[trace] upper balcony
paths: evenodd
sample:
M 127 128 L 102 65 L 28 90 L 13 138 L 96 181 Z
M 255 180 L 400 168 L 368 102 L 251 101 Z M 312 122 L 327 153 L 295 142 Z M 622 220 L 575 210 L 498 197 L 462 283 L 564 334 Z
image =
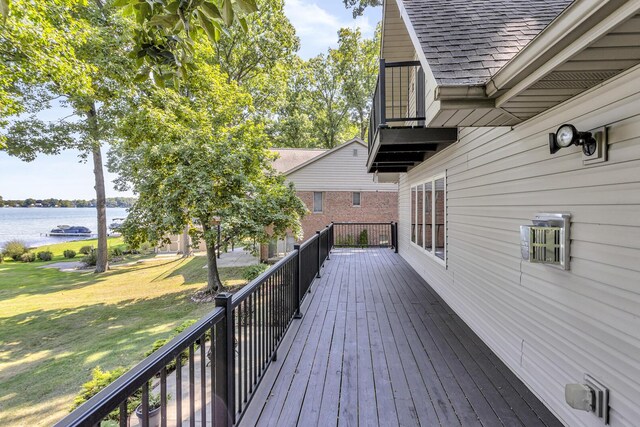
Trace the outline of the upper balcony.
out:
M 368 135 L 369 155 L 367 165 L 368 171 L 372 173 L 392 173 L 407 172 L 409 169 L 457 140 L 457 128 L 444 127 L 434 128 L 425 127 L 426 96 L 425 91 L 425 75 L 421 63 L 417 61 L 387 62 L 381 58 L 379 75 L 373 99 Z

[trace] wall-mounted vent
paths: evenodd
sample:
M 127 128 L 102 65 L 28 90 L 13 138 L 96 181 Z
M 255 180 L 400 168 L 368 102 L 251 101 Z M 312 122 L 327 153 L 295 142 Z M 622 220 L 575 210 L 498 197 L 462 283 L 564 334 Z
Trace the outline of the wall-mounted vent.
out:
M 358 156 L 358 149 L 353 149 L 353 156 L 356 157 Z
M 570 214 L 539 214 L 532 221 L 534 225 L 524 225 L 520 227 L 521 237 L 521 254 L 523 259 L 533 263 L 540 263 L 556 265 L 566 270 L 569 269 L 569 259 L 570 240 L 569 236 L 570 224 Z

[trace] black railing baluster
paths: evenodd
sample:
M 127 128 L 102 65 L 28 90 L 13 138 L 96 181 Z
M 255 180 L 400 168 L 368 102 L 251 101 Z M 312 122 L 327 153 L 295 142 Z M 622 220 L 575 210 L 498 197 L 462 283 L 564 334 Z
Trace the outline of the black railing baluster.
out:
M 188 358 L 189 374 L 189 410 L 190 414 L 189 419 L 189 423 L 191 427 L 195 427 L 195 378 L 194 347 L 194 343 L 189 346 Z
M 142 427 L 149 427 L 149 386 L 148 382 L 145 382 L 142 387 L 141 408 L 142 416 L 141 423 Z
M 201 339 L 200 346 L 200 383 L 201 403 L 201 424 L 206 427 L 207 424 L 207 415 L 206 410 L 207 404 L 206 381 L 206 336 L 207 335 L 203 334 Z
M 127 427 L 128 425 L 128 412 L 127 403 L 128 399 L 125 399 L 119 406 L 119 423 L 120 427 Z
M 215 394 L 215 374 L 216 376 L 215 367 L 215 345 L 216 341 L 215 334 L 215 327 L 209 328 L 210 338 L 211 336 L 210 343 L 208 353 L 209 364 L 210 368 L 210 391 L 211 401 L 209 405 L 211 419 L 213 424 L 215 418 L 215 408 L 214 404 Z
M 161 421 L 161 427 L 167 427 L 167 381 L 166 377 L 167 377 L 166 367 L 163 367 L 160 372 L 160 385 Z
M 176 420 L 182 425 L 182 352 L 176 356 Z

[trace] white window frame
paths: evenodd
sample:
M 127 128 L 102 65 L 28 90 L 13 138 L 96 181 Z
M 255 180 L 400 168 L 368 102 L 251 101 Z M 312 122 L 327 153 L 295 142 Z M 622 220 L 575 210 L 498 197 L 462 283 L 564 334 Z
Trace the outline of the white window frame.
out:
M 312 197 L 312 213 L 316 214 L 320 214 L 324 212 L 324 192 L 316 191 L 314 191 Z M 321 194 L 321 203 L 320 210 L 316 210 L 316 199 L 315 194 L 317 193 Z
M 361 192 L 357 191 L 353 191 L 355 192 L 352 192 L 352 207 L 361 207 L 362 203 L 361 198 Z M 355 194 L 358 194 L 358 202 L 360 203 L 356 204 L 354 202 L 354 198 Z
M 448 235 L 447 231 L 448 227 L 447 212 L 447 180 L 445 172 L 430 177 L 424 180 L 417 182 L 410 186 L 409 201 L 409 212 L 410 224 L 415 215 L 416 222 L 410 226 L 415 228 L 409 232 L 410 236 L 415 235 L 417 241 L 418 218 L 419 218 L 417 198 L 417 189 L 419 185 L 423 185 L 422 198 L 422 226 L 422 246 L 419 245 L 410 238 L 410 243 L 441 265 L 447 268 L 447 239 Z M 437 238 L 435 185 L 438 179 L 443 179 L 444 185 L 443 216 L 444 214 L 444 240 L 443 259 L 436 255 Z M 432 196 L 431 205 L 431 250 L 425 248 L 426 238 L 425 210 L 426 188 L 431 185 L 431 192 Z M 411 206 L 414 195 L 415 191 L 415 206 Z M 411 211 L 415 208 L 415 212 Z

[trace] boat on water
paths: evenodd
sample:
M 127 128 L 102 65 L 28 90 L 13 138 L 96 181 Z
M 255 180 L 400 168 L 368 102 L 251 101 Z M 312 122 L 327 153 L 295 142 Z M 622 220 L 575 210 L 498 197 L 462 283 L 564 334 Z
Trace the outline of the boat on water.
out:
M 112 223 L 109 226 L 110 229 L 115 232 L 119 231 L 122 226 L 125 219 L 126 218 L 114 218 Z
M 91 237 L 92 232 L 88 227 L 80 226 L 58 225 L 57 228 L 52 229 L 49 234 L 51 236 L 76 236 Z

